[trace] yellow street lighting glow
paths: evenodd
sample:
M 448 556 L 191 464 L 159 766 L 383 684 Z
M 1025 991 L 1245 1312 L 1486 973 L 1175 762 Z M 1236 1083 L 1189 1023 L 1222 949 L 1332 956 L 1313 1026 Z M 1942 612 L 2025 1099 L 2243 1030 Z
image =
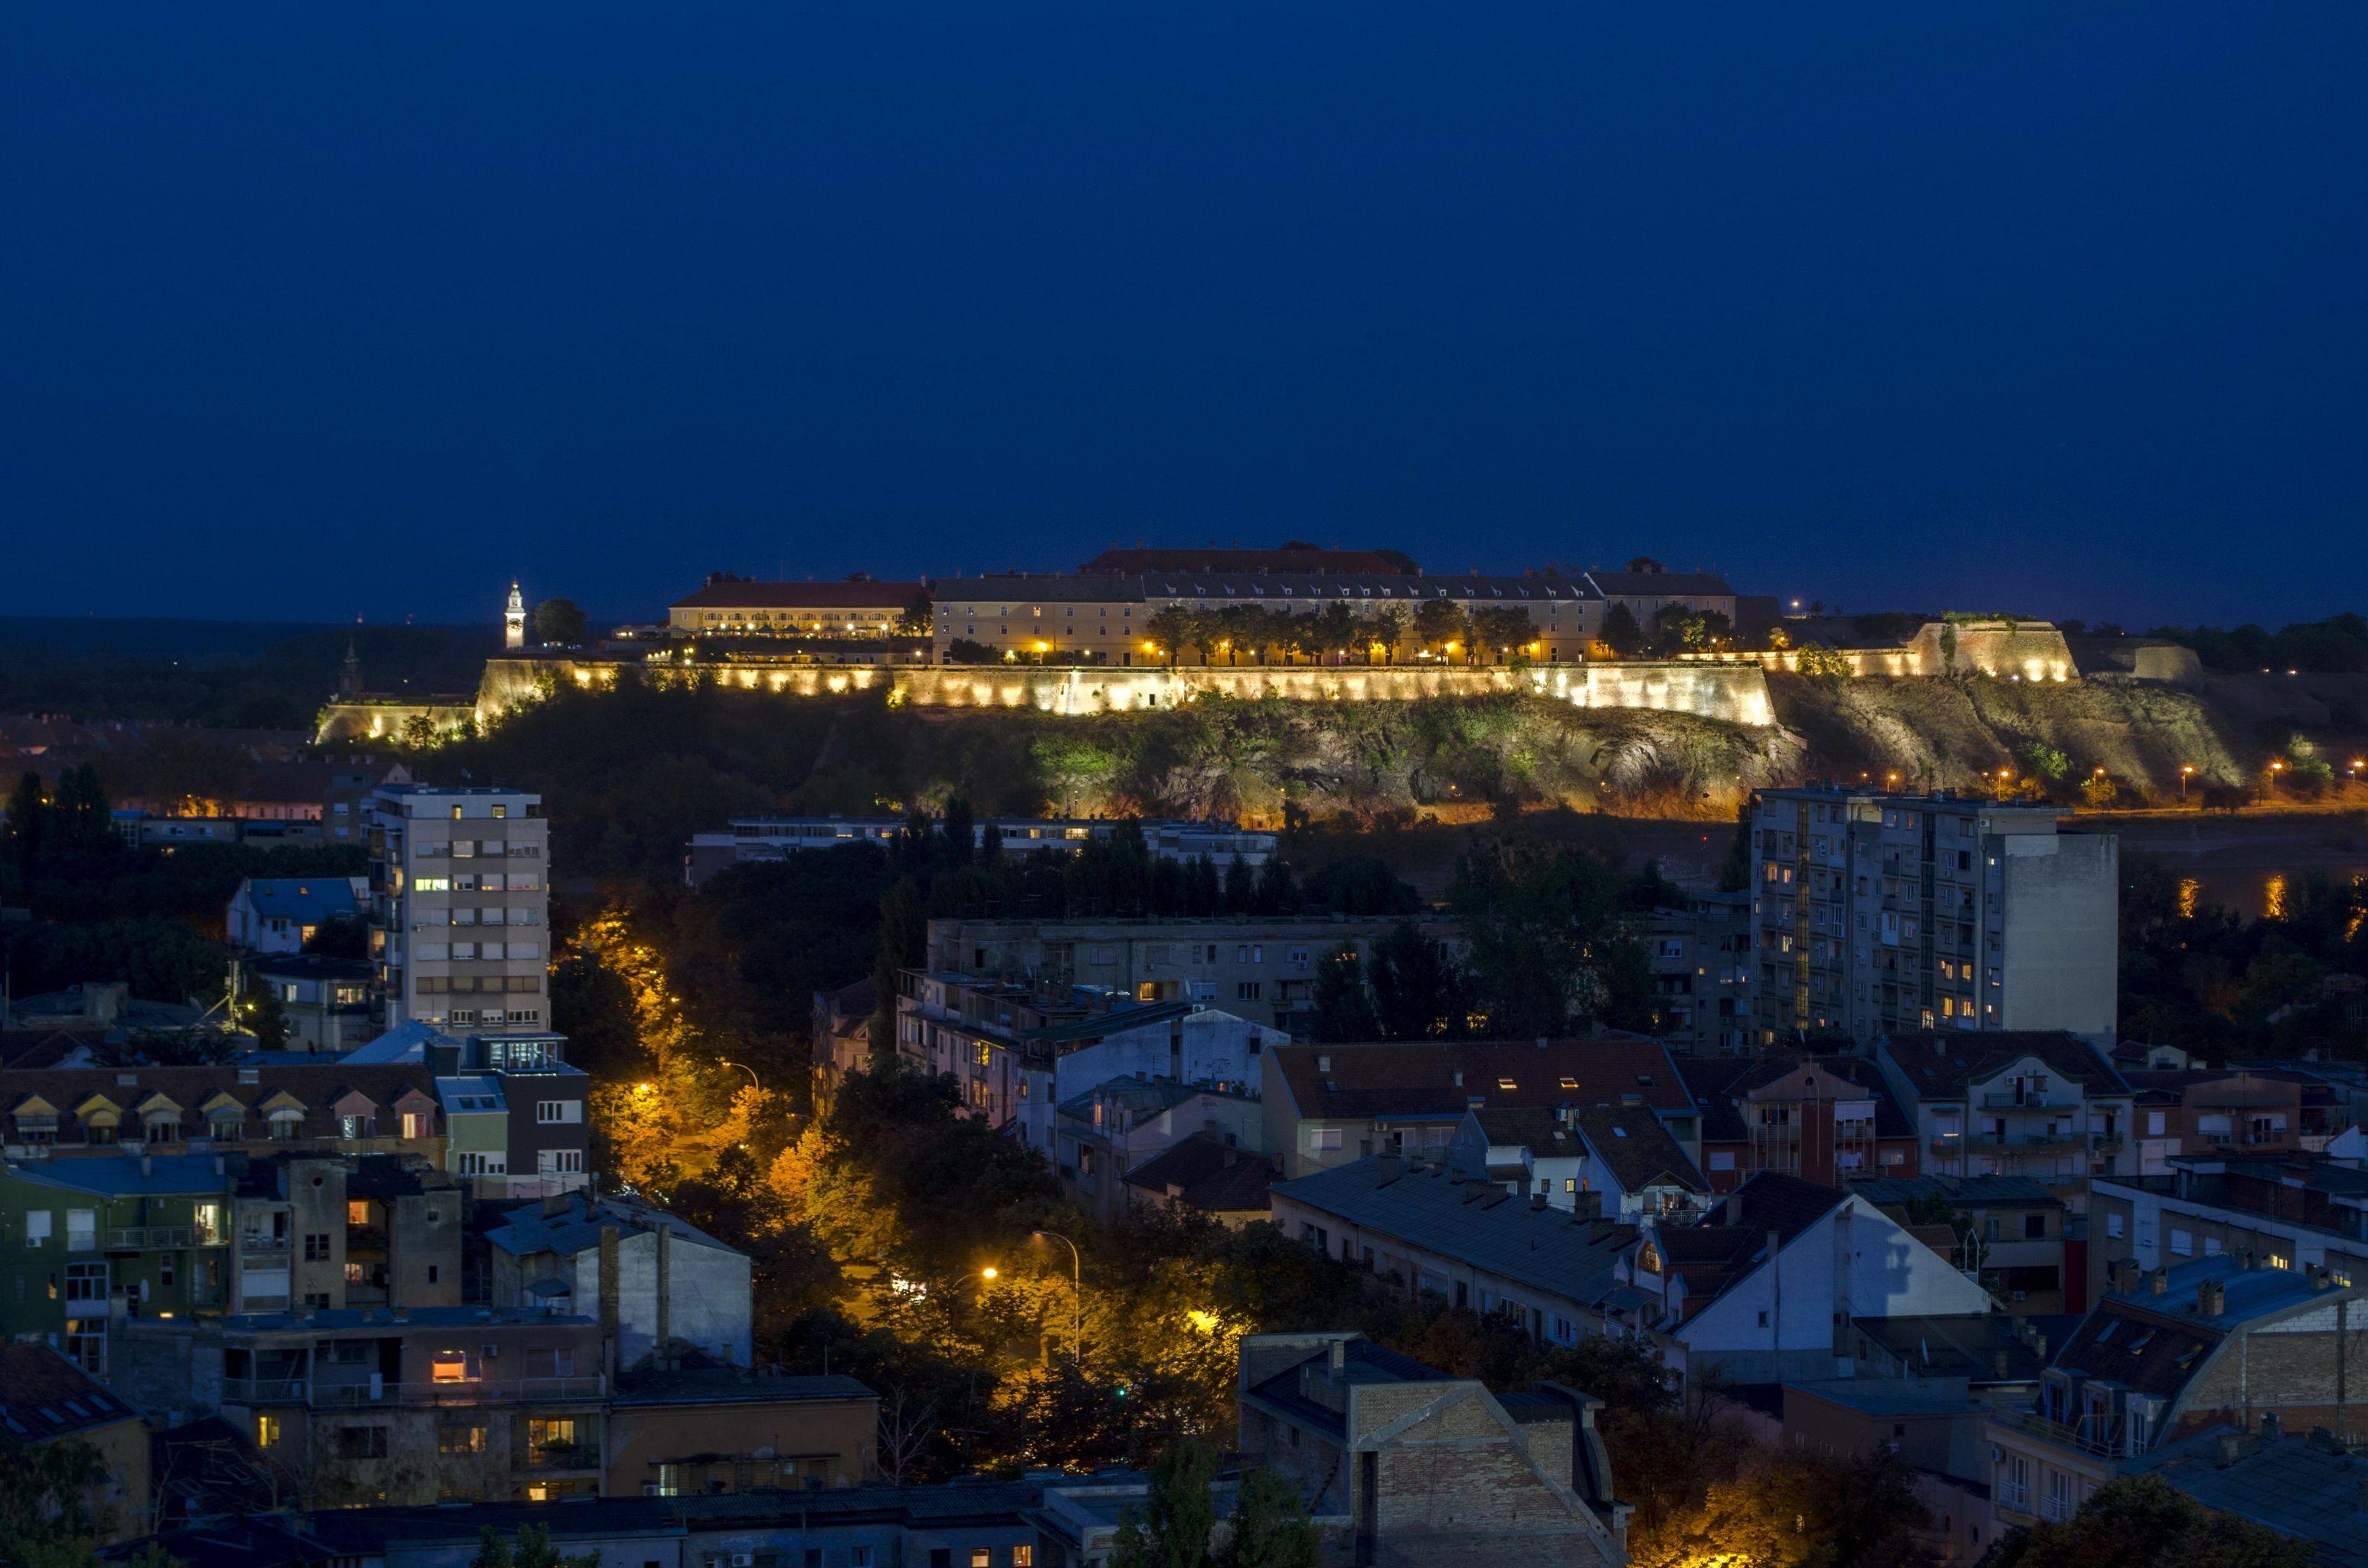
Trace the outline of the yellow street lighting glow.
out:
M 982 1279 L 991 1282 L 998 1277 L 998 1269 L 989 1265 L 979 1271 Z

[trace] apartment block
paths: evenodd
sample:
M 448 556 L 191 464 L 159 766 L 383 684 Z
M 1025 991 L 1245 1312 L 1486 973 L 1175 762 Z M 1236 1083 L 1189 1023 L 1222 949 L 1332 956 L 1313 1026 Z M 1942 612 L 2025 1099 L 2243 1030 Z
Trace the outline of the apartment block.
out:
M 2123 1074 L 2133 1089 L 2137 1175 L 2168 1175 L 2173 1159 L 2182 1155 L 2290 1153 L 2324 1149 L 2329 1140 L 2351 1124 L 2348 1107 L 2334 1087 L 2310 1072 L 2296 1068 L 2234 1067 L 2226 1069 L 2124 1069 Z
M 704 1354 L 719 1365 L 746 1368 L 752 1360 L 753 1286 L 750 1258 L 682 1220 L 635 1198 L 575 1192 L 517 1208 L 485 1234 L 490 1258 L 490 1299 L 498 1307 L 561 1313 L 597 1312 L 612 1324 L 619 1365 L 633 1369 L 652 1360 L 677 1361 L 686 1349 Z
M 245 968 L 254 986 L 268 991 L 279 1002 L 286 1030 L 285 1049 L 299 1052 L 340 1055 L 377 1035 L 370 994 L 374 970 L 366 960 L 328 957 L 316 953 L 291 953 L 252 960 Z
M 1543 1108 L 1480 1108 L 1468 1110 L 1448 1150 L 1449 1163 L 1466 1176 L 1483 1177 L 1521 1199 L 1543 1194 L 1550 1207 L 1636 1221 L 1648 1213 L 1668 1218 L 1701 1212 L 1710 1199 L 1709 1186 L 1656 1111 L 1643 1105 Z
M 237 1315 L 187 1324 L 143 1321 L 128 1326 L 109 1382 L 127 1398 L 165 1425 L 216 1413 L 296 1479 L 302 1500 L 311 1506 L 496 1499 L 543 1501 L 598 1493 L 605 1470 L 602 1428 L 609 1384 L 600 1324 L 591 1317 L 465 1307 L 320 1310 Z
M 2112 835 L 2066 833 L 2056 807 L 1823 787 L 1757 792 L 1751 822 L 1753 1009 L 1761 1044 L 1773 1046 L 1813 1034 L 1846 1034 L 1864 1044 L 1884 1034 L 1932 1029 L 1977 1031 L 2060 1029 L 2109 1044 L 2117 1021 L 2118 841 Z
M 1751 897 L 1744 893 L 1699 893 L 1685 907 L 1656 910 L 1645 920 L 1643 933 L 1654 990 L 1654 1033 L 1679 1052 L 1699 1053 L 1749 1051 L 1759 1042 L 1752 1012 Z
M 1852 1180 L 1849 1189 L 1872 1202 L 1974 1278 L 2009 1312 L 2018 1315 L 2048 1315 L 2085 1312 L 2089 1299 L 2085 1239 L 2075 1239 L 2066 1202 L 2043 1183 L 2023 1176 L 1931 1176 L 1898 1178 L 1869 1177 Z M 1938 1210 L 1946 1217 L 1934 1221 L 1918 1215 Z
M 548 832 L 540 796 L 513 790 L 394 784 L 372 792 L 369 846 L 372 859 L 370 952 L 388 1028 L 418 1021 L 440 1029 L 537 1032 L 548 1027 Z
M 1117 993 L 1144 1003 L 1189 1001 L 1303 1037 L 1312 1024 L 1316 971 L 1328 955 L 1346 946 L 1361 959 L 1403 918 L 1303 915 L 1028 920 L 938 919 L 929 922 L 928 969 L 944 975 L 1033 980 Z M 1424 936 L 1461 947 L 1452 922 L 1422 918 L 1414 922 Z
M 2091 1177 L 2131 1172 L 2136 1159 L 2131 1138 L 2133 1098 L 2127 1083 L 2095 1047 L 2067 1032 L 2022 1032 L 1990 1034 L 1941 1031 L 1887 1037 L 1877 1046 L 1876 1058 L 1887 1085 L 1915 1119 L 1925 1173 L 1949 1176 L 2009 1176 L 2038 1178 L 2082 1212 Z

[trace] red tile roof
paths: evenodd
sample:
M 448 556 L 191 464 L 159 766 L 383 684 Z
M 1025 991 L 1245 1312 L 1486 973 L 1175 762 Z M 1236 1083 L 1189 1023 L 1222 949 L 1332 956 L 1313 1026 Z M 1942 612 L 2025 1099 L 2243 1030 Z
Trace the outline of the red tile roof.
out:
M 1271 1056 L 1304 1119 L 1325 1119 L 1367 1117 L 1460 1117 L 1474 1099 L 1491 1108 L 1642 1104 L 1665 1113 L 1689 1113 L 1694 1105 L 1664 1045 L 1652 1039 L 1620 1036 L 1555 1041 L 1313 1045 L 1278 1047 Z

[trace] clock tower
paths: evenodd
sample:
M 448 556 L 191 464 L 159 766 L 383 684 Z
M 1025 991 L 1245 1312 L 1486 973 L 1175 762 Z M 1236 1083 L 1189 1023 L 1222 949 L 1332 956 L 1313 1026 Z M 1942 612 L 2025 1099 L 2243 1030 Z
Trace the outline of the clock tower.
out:
M 514 581 L 509 592 L 504 617 L 506 650 L 522 649 L 525 643 L 527 612 L 519 585 Z

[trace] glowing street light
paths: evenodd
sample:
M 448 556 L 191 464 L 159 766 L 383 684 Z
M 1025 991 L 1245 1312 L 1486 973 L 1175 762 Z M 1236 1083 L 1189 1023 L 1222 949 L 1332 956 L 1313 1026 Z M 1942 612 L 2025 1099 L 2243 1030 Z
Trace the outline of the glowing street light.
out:
M 2182 801 L 2187 798 L 2187 788 L 2189 780 L 2195 770 L 2192 765 L 2181 765 L 2180 771 L 2180 798 Z
M 735 1068 L 748 1074 L 752 1085 L 760 1095 L 763 1091 L 755 1071 L 745 1064 L 730 1061 L 719 1061 L 719 1066 Z
M 1073 1258 L 1073 1359 L 1081 1369 L 1082 1363 L 1081 1343 L 1082 1321 L 1081 1258 L 1075 1243 L 1064 1234 L 1038 1229 L 1030 1233 L 1033 1239 L 1046 1240 L 1058 1239 L 1070 1248 Z

